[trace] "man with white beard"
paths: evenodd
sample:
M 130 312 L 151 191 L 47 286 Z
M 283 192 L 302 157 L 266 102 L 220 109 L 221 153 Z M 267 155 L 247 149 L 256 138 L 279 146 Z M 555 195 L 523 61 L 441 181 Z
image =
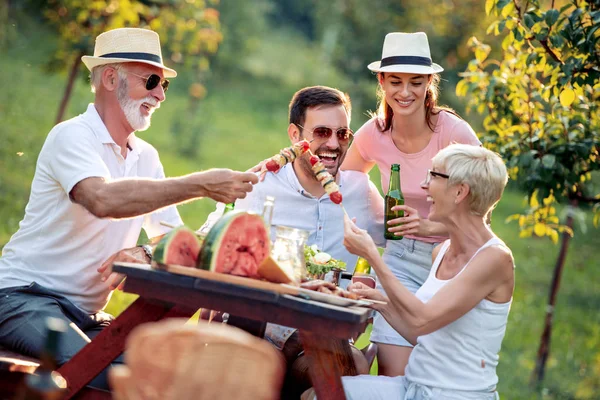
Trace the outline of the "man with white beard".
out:
M 136 246 L 142 227 L 150 238 L 158 238 L 169 230 L 159 223 L 165 221 L 175 226 L 183 224 L 175 205 L 184 201 L 204 197 L 227 203 L 246 196 L 258 179 L 255 174 L 221 169 L 214 169 L 166 179 L 156 149 L 136 136 L 133 132 L 148 129 L 153 113 L 164 100 L 169 78 L 177 76 L 175 71 L 163 65 L 159 39 L 157 33 L 143 29 L 125 28 L 108 31 L 97 37 L 93 56 L 84 56 L 82 60 L 91 72 L 91 85 L 96 97 L 85 113 L 55 126 L 48 135 L 38 158 L 29 201 L 19 228 L 4 248 L 0 263 L 0 345 L 29 356 L 40 357 L 45 336 L 45 322 L 48 317 L 61 318 L 70 326 L 56 354 L 59 366 L 67 361 L 110 323 L 112 317 L 102 311 L 122 277 L 111 272 L 112 261 L 149 262 L 149 249 Z M 93 387 L 107 388 L 106 377 L 104 372 L 91 383 Z

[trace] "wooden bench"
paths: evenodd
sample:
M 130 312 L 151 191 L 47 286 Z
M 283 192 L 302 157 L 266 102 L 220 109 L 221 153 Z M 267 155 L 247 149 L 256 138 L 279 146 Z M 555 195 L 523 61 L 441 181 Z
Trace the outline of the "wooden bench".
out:
M 18 388 L 20 387 L 25 376 L 33 373 L 39 365 L 39 360 L 16 353 L 0 347 L 0 399 L 12 399 Z
M 22 355 L 0 347 L 0 400 L 12 400 L 21 386 L 23 385 L 23 381 L 27 375 L 35 373 L 40 363 L 38 359 Z M 110 393 L 105 391 L 87 388 L 82 390 L 77 399 L 88 400 L 110 400 L 112 397 Z

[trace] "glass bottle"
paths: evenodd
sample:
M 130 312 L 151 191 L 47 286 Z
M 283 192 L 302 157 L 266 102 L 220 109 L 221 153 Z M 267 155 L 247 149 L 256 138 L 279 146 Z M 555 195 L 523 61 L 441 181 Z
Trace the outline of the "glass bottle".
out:
M 363 257 L 358 257 L 355 267 L 354 272 L 355 276 L 357 274 L 369 275 L 371 271 L 371 267 L 366 259 L 362 258 Z
M 56 400 L 63 399 L 66 395 L 66 380 L 56 371 L 57 367 L 56 356 L 60 343 L 61 336 L 65 332 L 67 328 L 66 324 L 63 320 L 55 318 L 47 318 L 46 322 L 47 330 L 45 344 L 40 359 L 41 362 L 35 373 L 27 376 L 24 381 L 24 386 L 16 398 L 18 400 Z
M 271 228 L 272 220 L 274 209 L 274 205 L 275 197 L 271 196 L 266 196 L 265 201 L 263 206 L 262 217 L 264 221 L 269 237 L 271 237 Z
M 400 179 L 400 164 L 392 164 L 391 169 L 389 186 L 387 194 L 385 196 L 385 200 L 384 237 L 388 240 L 401 240 L 403 236 L 396 235 L 387 229 L 393 226 L 388 225 L 388 221 L 398 218 L 404 217 L 404 211 L 392 211 L 392 207 L 399 205 L 404 205 L 404 198 L 401 190 Z
M 283 226 L 277 226 L 276 231 L 276 238 L 273 245 L 271 256 L 280 266 L 288 271 L 293 278 L 294 282 L 298 284 L 307 277 L 307 271 L 304 253 L 304 248 L 310 232 L 304 230 Z
M 372 288 L 375 288 L 376 284 L 375 278 L 370 275 L 371 271 L 371 267 L 366 259 L 362 258 L 363 257 L 358 257 L 352 278 L 352 283 L 360 282 Z
M 229 212 L 230 211 L 234 210 L 235 206 L 235 203 L 227 203 L 225 206 L 224 210 L 223 215 Z
M 226 203 L 218 202 L 215 210 L 210 214 L 205 222 L 195 233 L 202 239 L 204 239 L 208 233 L 220 218 L 228 212 L 234 209 L 235 203 Z

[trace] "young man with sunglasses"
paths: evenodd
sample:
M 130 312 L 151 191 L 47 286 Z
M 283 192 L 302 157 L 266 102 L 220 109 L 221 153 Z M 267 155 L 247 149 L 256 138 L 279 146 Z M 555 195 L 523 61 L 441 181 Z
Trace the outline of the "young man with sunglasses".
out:
M 310 143 L 310 151 L 320 157 L 327 170 L 335 179 L 343 196 L 343 206 L 360 227 L 367 230 L 378 244 L 384 245 L 383 231 L 384 200 L 367 174 L 354 171 L 340 171 L 340 166 L 351 143 L 353 133 L 350 128 L 351 102 L 347 95 L 336 89 L 323 86 L 305 87 L 295 93 L 289 105 L 289 122 L 287 133 L 292 144 L 307 138 Z M 282 167 L 277 174 L 267 173 L 263 181 L 259 182 L 245 198 L 236 201 L 235 209 L 261 213 L 266 196 L 276 197 L 272 220 L 272 239 L 278 224 L 309 231 L 308 245 L 316 244 L 319 249 L 346 263 L 347 272 L 353 272 L 357 257 L 348 252 L 343 245 L 344 228 L 343 221 L 344 213 L 341 206 L 332 202 L 312 170 L 309 158 L 307 154 Z M 307 389 L 305 373 L 300 359 L 293 364 L 302 348 L 295 329 L 267 323 L 265 338 L 282 351 L 289 365 L 293 365 L 294 372 L 288 375 L 304 377 L 290 385 L 296 390 Z M 353 348 L 356 364 L 363 373 L 368 373 L 368 366 L 359 350 Z M 210 226 L 222 215 L 224 207 L 222 203 L 215 212 L 210 215 L 205 225 Z M 257 172 L 261 170 L 263 162 L 251 170 Z M 350 283 L 343 280 L 342 287 Z
M 295 93 L 289 105 L 289 123 L 287 131 L 288 137 L 292 144 L 307 139 L 310 143 L 310 151 L 319 157 L 327 170 L 335 179 L 343 196 L 343 206 L 351 217 L 356 217 L 358 225 L 370 232 L 377 243 L 381 244 L 385 243 L 383 236 L 383 199 L 367 174 L 354 171 L 343 171 L 339 169 L 351 144 L 353 133 L 349 126 L 351 115 L 351 102 L 348 96 L 339 90 L 324 86 L 305 87 Z M 316 244 L 319 249 L 328 253 L 333 257 L 346 262 L 348 272 L 352 273 L 357 257 L 347 252 L 343 245 L 343 210 L 339 205 L 332 202 L 313 172 L 307 154 L 284 166 L 276 173 L 267 173 L 262 181 L 255 185 L 253 191 L 244 198 L 235 201 L 235 209 L 261 213 L 266 196 L 275 196 L 275 205 L 272 220 L 272 239 L 277 225 L 282 225 L 309 231 L 308 245 Z M 210 226 L 223 214 L 224 204 L 219 204 L 216 211 L 209 216 L 205 225 Z M 264 161 L 249 171 L 259 172 Z
M 112 317 L 102 312 L 114 288 L 123 277 L 111 273 L 112 261 L 149 262 L 148 250 L 136 246 L 142 227 L 150 238 L 158 238 L 169 230 L 159 223 L 164 220 L 175 226 L 183 224 L 174 204 L 197 198 L 208 197 L 218 201 L 231 202 L 246 195 L 257 181 L 255 174 L 221 169 L 198 172 L 175 178 L 166 178 L 156 149 L 136 136 L 133 132 L 148 129 L 153 113 L 164 100 L 169 78 L 177 76 L 175 71 L 163 65 L 158 34 L 146 29 L 122 28 L 98 35 L 93 56 L 85 56 L 81 59 L 91 72 L 91 85 L 96 97 L 85 113 L 54 127 L 49 134 L 39 155 L 28 205 L 19 229 L 4 248 L 0 262 L 0 345 L 30 356 L 39 357 L 45 334 L 45 321 L 47 317 L 61 318 L 71 324 L 56 355 L 58 365 L 63 364 L 81 349 L 111 321 Z M 107 388 L 106 373 L 92 381 L 92 386 Z

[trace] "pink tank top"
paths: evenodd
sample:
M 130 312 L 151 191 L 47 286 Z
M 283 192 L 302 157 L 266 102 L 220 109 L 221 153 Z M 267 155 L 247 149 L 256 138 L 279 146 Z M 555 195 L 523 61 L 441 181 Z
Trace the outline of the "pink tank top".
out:
M 441 112 L 431 140 L 425 148 L 417 153 L 404 153 L 397 148 L 392 139 L 390 130 L 382 132 L 377 129 L 376 120 L 372 119 L 365 123 L 357 132 L 352 145 L 356 146 L 363 159 L 369 162 L 375 162 L 380 170 L 381 178 L 381 186 L 385 194 L 388 188 L 391 164 L 398 163 L 401 167 L 401 187 L 405 200 L 405 204 L 418 210 L 419 214 L 423 219 L 428 217 L 430 206 L 426 199 L 426 193 L 420 186 L 421 182 L 425 179 L 427 170 L 432 168 L 431 159 L 443 148 L 454 142 L 466 144 L 481 145 L 474 131 L 467 122 L 448 112 Z M 431 243 L 444 241 L 444 237 L 419 237 L 408 235 L 405 237 Z

